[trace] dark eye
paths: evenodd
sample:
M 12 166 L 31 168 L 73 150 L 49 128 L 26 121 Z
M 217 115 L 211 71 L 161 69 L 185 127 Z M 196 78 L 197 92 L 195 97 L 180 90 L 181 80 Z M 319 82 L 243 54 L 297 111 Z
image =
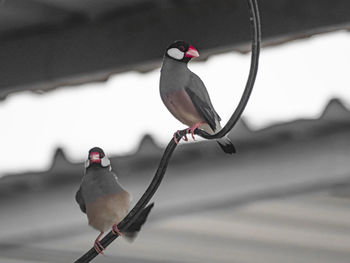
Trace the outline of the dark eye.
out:
M 185 47 L 183 46 L 179 46 L 178 49 L 183 52 L 185 51 Z

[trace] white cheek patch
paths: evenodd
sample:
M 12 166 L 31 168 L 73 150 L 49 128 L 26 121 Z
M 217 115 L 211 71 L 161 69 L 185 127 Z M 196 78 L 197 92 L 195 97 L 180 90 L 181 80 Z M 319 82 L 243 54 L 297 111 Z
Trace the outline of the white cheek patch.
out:
M 102 167 L 106 167 L 110 165 L 110 161 L 105 155 L 101 160 L 101 165 Z
M 175 59 L 179 60 L 183 59 L 184 55 L 184 52 L 182 52 L 178 49 L 176 48 L 172 48 L 168 50 L 167 53 L 169 56 Z
M 84 167 L 87 168 L 90 166 L 90 161 L 87 159 L 84 164 Z
M 108 156 L 107 158 L 106 156 L 102 158 L 101 161 L 101 165 L 102 167 L 106 167 L 110 166 L 109 169 L 111 172 L 110 159 L 109 161 Z M 90 161 L 91 160 L 87 159 L 84 164 L 85 168 L 88 168 L 90 165 Z

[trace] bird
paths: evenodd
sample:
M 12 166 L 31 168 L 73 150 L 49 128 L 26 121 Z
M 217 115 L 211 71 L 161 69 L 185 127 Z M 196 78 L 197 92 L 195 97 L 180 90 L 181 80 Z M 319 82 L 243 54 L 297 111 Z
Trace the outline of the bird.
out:
M 201 129 L 210 134 L 214 134 L 223 128 L 220 125 L 221 118 L 215 110 L 212 104 L 207 90 L 203 82 L 200 77 L 191 71 L 188 67 L 188 62 L 193 58 L 199 57 L 199 53 L 197 49 L 185 41 L 181 40 L 177 40 L 168 46 L 164 55 L 160 73 L 160 79 L 159 86 L 161 99 L 167 108 L 174 117 L 184 124 L 188 126 L 187 133 L 191 133 L 194 140 L 194 130 L 197 128 Z M 227 136 L 215 140 L 225 153 L 232 154 L 236 152 L 235 147 Z M 178 143 L 176 135 L 179 131 L 174 133 L 174 142 Z M 186 135 L 185 140 L 187 139 Z
M 112 170 L 110 161 L 101 148 L 97 147 L 89 149 L 88 158 L 85 162 L 85 173 L 83 177 L 79 188 L 76 193 L 75 198 L 82 212 L 87 215 L 89 225 L 100 232 L 94 243 L 94 247 L 97 253 L 104 254 L 104 248 L 101 244 L 100 239 L 106 230 L 112 228 L 112 233 L 125 237 L 127 240 L 132 241 L 136 236 L 145 222 L 154 204 L 152 203 L 146 207 L 141 211 L 140 215 L 126 230 L 122 232 L 118 229 L 117 225 L 127 214 L 130 208 L 131 196 L 119 183 L 116 174 Z

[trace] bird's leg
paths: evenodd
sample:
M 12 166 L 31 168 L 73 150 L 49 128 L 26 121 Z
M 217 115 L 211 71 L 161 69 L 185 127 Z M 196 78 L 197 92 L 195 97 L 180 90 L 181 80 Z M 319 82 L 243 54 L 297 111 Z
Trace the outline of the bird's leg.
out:
M 206 123 L 204 122 L 198 122 L 196 123 L 185 131 L 188 133 L 191 133 L 193 140 L 195 140 L 194 134 L 194 130 L 195 130 L 201 125 Z
M 101 232 L 96 239 L 94 243 L 94 247 L 96 252 L 100 254 L 105 255 L 104 252 L 103 253 L 104 247 L 101 245 L 100 240 L 100 239 L 104 232 Z
M 180 130 L 179 130 L 175 132 L 173 136 L 174 138 L 175 143 L 178 144 L 178 141 L 176 137 L 178 137 L 175 135 L 179 134 L 180 136 Z M 184 142 L 185 141 L 189 141 L 188 140 L 186 133 L 183 137 Z
M 117 224 L 114 224 L 112 227 L 112 232 L 114 235 L 118 234 L 120 236 L 124 235 L 120 232 L 120 231 L 117 226 Z

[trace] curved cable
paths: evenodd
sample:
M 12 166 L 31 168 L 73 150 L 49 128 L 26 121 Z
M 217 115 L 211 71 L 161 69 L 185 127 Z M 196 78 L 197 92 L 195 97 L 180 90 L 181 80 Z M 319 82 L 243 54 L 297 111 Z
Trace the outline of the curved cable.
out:
M 246 106 L 253 88 L 257 73 L 260 49 L 261 33 L 260 19 L 259 14 L 257 0 L 247 0 L 250 14 L 250 19 L 252 31 L 252 49 L 250 70 L 246 85 L 240 101 L 237 107 L 226 125 L 217 134 L 211 135 L 199 129 L 195 129 L 195 134 L 207 139 L 214 139 L 223 137 L 232 129 L 237 122 Z M 164 152 L 157 170 L 150 184 L 143 195 L 125 218 L 118 224 L 118 228 L 122 231 L 128 228 L 138 217 L 147 204 L 153 196 L 158 188 L 164 176 L 170 159 L 177 145 L 172 138 Z M 99 254 L 92 248 L 74 262 L 77 263 L 84 263 L 89 262 Z M 110 231 L 101 241 L 101 245 L 105 248 L 115 240 L 119 236 L 114 234 Z M 178 142 L 187 133 L 186 129 L 180 131 L 177 136 Z

